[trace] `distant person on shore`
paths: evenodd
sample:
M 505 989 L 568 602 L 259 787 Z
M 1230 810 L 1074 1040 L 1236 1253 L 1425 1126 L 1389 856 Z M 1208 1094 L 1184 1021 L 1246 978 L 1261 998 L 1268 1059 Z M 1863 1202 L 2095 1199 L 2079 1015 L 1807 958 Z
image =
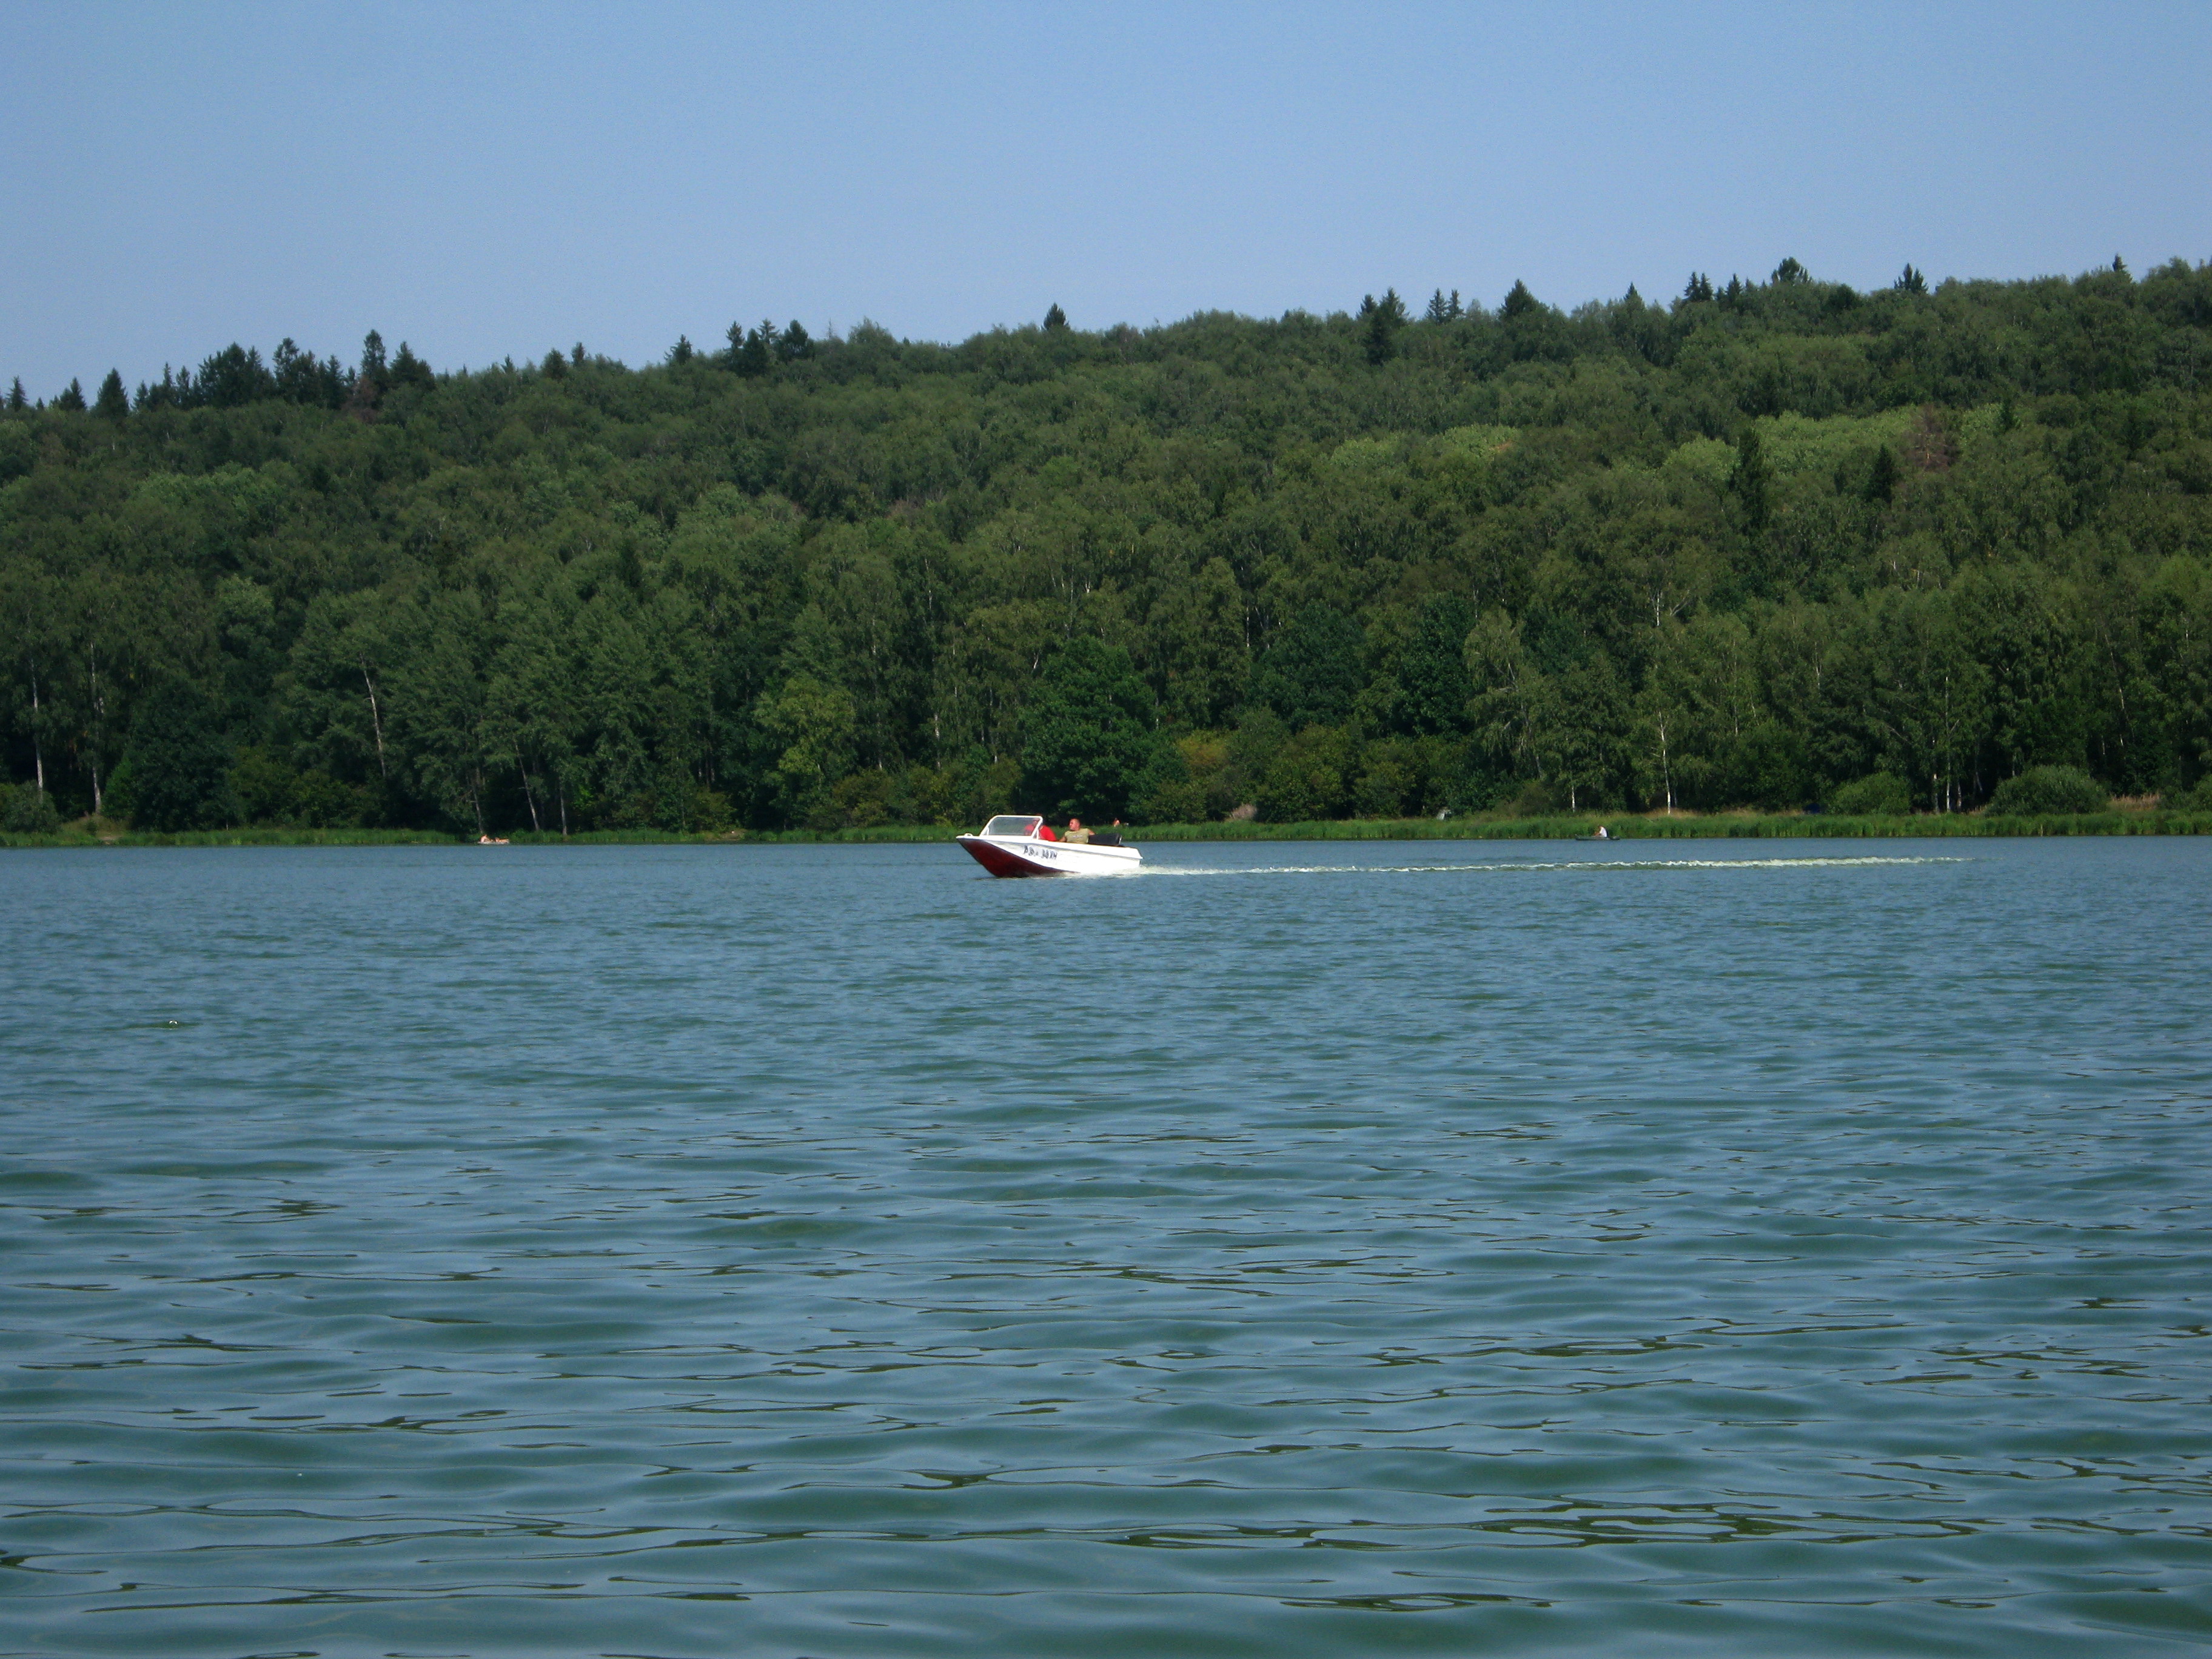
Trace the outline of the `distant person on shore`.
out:
M 1088 844 L 1091 838 L 1091 831 L 1083 826 L 1079 817 L 1071 817 L 1067 823 L 1066 830 L 1061 839 L 1069 843 L 1081 845 Z

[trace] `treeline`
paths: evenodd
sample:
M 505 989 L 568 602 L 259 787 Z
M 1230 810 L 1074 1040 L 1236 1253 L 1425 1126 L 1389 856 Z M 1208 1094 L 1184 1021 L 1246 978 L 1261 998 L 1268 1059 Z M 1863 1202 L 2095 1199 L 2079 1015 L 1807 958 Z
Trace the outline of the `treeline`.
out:
M 1494 311 L 1438 292 L 1418 316 L 1390 293 L 1350 313 L 1080 331 L 1060 316 L 948 346 L 757 324 L 639 370 L 574 349 L 448 374 L 371 335 L 357 361 L 234 346 L 128 392 L 119 375 L 35 403 L 16 384 L 0 414 L 0 706 L 10 821 L 100 812 L 161 830 L 253 823 L 461 829 L 759 828 L 970 821 L 1008 805 L 1147 822 L 1218 817 L 1249 803 L 1271 820 L 1510 808 L 1791 807 L 1841 801 L 1961 811 L 2038 768 L 2073 768 L 2124 796 L 2195 790 L 2212 770 L 2212 267 L 2173 262 L 2137 280 L 2119 264 L 2076 278 L 1851 290 L 1786 261 L 1764 283 L 1692 276 L 1679 298 L 1550 307 L 1517 284 Z

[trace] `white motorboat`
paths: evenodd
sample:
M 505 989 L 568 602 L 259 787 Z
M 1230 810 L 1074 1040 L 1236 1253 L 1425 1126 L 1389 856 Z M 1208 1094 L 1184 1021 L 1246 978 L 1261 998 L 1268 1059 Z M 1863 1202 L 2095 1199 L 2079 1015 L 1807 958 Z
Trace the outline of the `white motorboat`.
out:
M 1058 840 L 1039 816 L 998 815 L 989 820 L 980 833 L 957 837 L 958 843 L 994 877 L 1124 875 L 1138 873 L 1142 857 L 1138 848 L 1121 845 L 1116 834 L 1094 831 L 1089 842 Z

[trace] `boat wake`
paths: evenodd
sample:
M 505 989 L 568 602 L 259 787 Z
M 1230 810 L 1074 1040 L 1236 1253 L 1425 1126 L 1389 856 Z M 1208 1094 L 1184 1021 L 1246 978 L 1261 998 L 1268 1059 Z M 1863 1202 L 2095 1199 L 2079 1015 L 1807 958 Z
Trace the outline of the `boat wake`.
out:
M 1601 859 L 1372 865 L 1352 864 L 1245 866 L 1172 866 L 1148 864 L 1141 872 L 1145 877 L 1261 876 L 1301 874 L 1417 874 L 1460 872 L 1610 872 L 1665 870 L 1759 870 L 1861 867 L 1957 864 L 1969 861 L 1965 857 L 1941 855 L 1908 856 L 1813 856 L 1729 859 Z

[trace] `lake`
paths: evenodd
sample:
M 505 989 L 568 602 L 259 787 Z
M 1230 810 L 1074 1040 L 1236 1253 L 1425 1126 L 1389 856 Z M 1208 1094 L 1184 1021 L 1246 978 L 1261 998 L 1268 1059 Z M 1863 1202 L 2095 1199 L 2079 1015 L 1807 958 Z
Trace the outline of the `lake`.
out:
M 210 849 L 0 854 L 6 1100 L 0 1118 L 0 1653 L 52 1655 L 979 1656 L 2185 1654 L 2212 1647 L 2212 842 L 1176 844 L 1127 881 L 992 882 L 951 847 Z

